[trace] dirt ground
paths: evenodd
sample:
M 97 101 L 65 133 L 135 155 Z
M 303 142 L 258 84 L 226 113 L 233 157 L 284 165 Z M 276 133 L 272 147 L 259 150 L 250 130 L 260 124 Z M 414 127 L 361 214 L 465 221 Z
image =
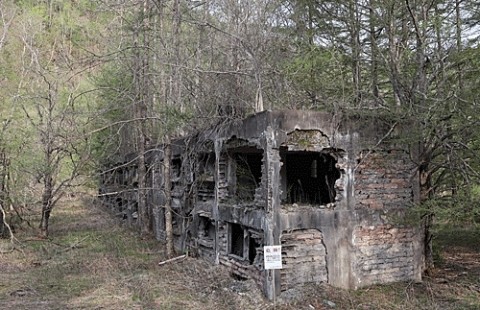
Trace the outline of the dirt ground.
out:
M 151 238 L 139 238 L 136 232 L 122 225 L 107 212 L 94 204 L 92 199 L 80 198 L 76 201 L 66 201 L 53 212 L 50 240 L 35 237 L 35 230 L 26 226 L 16 234 L 17 240 L 13 244 L 8 240 L 0 240 L 0 309 L 242 309 L 473 309 L 480 309 L 480 232 L 470 230 L 454 231 L 450 230 L 440 231 L 437 235 L 437 268 L 432 276 L 419 283 L 398 283 L 371 287 L 355 291 L 347 291 L 323 285 L 308 285 L 284 292 L 275 303 L 267 301 L 253 282 L 234 279 L 221 266 L 213 266 L 201 260 L 190 258 L 161 266 L 157 264 L 164 259 L 163 245 Z

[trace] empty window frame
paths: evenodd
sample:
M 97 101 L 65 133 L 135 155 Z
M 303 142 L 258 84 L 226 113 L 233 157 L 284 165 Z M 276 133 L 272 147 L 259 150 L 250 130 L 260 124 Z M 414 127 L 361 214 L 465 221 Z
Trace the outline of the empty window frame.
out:
M 182 160 L 180 157 L 173 157 L 171 163 L 172 177 L 172 181 L 177 181 L 180 177 L 181 176 Z
M 173 210 L 172 211 L 172 225 L 173 235 L 177 236 L 181 236 L 184 231 L 184 222 L 183 224 L 184 217 L 178 213 Z
M 114 170 L 115 179 L 114 181 L 115 185 L 126 185 L 127 181 L 128 183 L 125 171 L 126 170 L 121 167 L 119 167 Z
M 336 165 L 336 159 L 330 154 L 315 152 L 287 152 L 285 158 L 287 197 L 287 203 L 311 204 L 315 205 L 333 203 L 336 197 L 335 186 L 336 180 L 340 178 L 340 172 Z
M 233 223 L 229 223 L 229 254 L 232 254 L 241 258 L 244 258 L 245 240 L 245 232 L 242 226 L 238 224 Z
M 204 201 L 213 200 L 215 196 L 215 180 L 214 176 L 215 168 L 215 154 L 211 153 L 206 153 L 199 156 L 197 176 L 196 178 L 198 185 L 198 201 Z
M 236 181 L 235 188 L 235 197 L 241 201 L 253 201 L 255 197 L 255 192 L 259 185 L 261 181 L 262 173 L 262 162 L 263 154 L 259 152 L 257 153 L 236 153 L 233 157 L 235 161 L 235 177 Z
M 215 237 L 215 226 L 210 218 L 203 216 L 199 216 L 199 228 L 198 233 L 199 237 L 205 239 L 209 240 L 213 240 Z
M 136 165 L 134 166 L 130 166 L 127 168 L 128 170 L 127 174 L 128 176 L 129 181 L 132 182 L 133 189 L 134 188 L 138 188 L 139 183 L 138 182 L 138 170 Z
M 229 223 L 229 249 L 228 253 L 235 256 L 247 261 L 250 265 L 254 264 L 258 253 L 257 249 L 261 247 L 260 242 L 258 238 L 258 233 L 255 233 L 255 239 L 252 235 L 252 233 L 239 224 Z
M 248 258 L 249 262 L 251 265 L 254 264 L 256 258 L 258 253 L 257 249 L 261 247 L 261 246 L 258 239 L 253 238 L 251 234 L 249 234 L 249 245 Z

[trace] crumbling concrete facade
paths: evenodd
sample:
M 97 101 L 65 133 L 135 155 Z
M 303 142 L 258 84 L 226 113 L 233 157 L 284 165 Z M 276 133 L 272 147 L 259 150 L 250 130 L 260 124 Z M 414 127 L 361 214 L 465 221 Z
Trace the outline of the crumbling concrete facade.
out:
M 194 135 L 173 141 L 172 162 L 172 202 L 175 242 L 177 249 L 186 250 L 214 263 L 225 265 L 238 277 L 254 279 L 271 300 L 282 291 L 303 283 L 322 282 L 343 288 L 356 288 L 377 283 L 410 280 L 420 280 L 423 269 L 423 236 L 419 228 L 406 225 L 400 220 L 405 212 L 418 198 L 419 184 L 415 168 L 415 148 L 395 142 L 402 133 L 400 126 L 390 127 L 378 121 L 336 117 L 327 113 L 294 111 L 266 111 L 244 119 L 231 122 Z M 113 163 L 103 174 L 100 188 L 104 203 L 112 207 L 128 221 L 135 222 L 136 200 L 136 161 L 133 156 L 119 163 Z M 148 200 L 153 228 L 158 239 L 165 239 L 163 179 L 162 175 L 163 149 L 161 145 L 148 150 Z M 264 270 L 263 246 L 282 245 L 283 270 Z

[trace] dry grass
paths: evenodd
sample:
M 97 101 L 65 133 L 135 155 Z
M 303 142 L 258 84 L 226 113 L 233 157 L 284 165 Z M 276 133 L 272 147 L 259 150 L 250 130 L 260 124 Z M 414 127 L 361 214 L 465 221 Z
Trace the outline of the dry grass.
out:
M 162 244 L 151 238 L 140 239 L 136 232 L 120 225 L 106 212 L 88 202 L 80 201 L 74 203 L 66 203 L 55 210 L 51 225 L 51 240 L 45 240 L 34 237 L 33 231 L 28 229 L 16 235 L 21 241 L 17 251 L 0 254 L 0 309 L 196 309 L 256 309 L 263 306 L 264 300 L 254 284 L 249 281 L 240 282 L 233 279 L 221 268 L 202 261 L 189 258 L 181 262 L 159 266 L 157 263 L 165 259 Z M 0 250 L 6 251 L 11 246 L 7 240 L 1 240 Z
M 51 225 L 51 240 L 43 240 L 32 237 L 32 231 L 26 230 L 16 234 L 21 242 L 13 252 L 2 253 L 10 247 L 8 240 L 0 241 L 0 286 L 0 309 L 195 309 L 419 309 L 480 309 L 480 246 L 472 242 L 480 240 L 476 235 L 460 244 L 456 238 L 443 237 L 442 254 L 443 261 L 435 276 L 421 283 L 401 283 L 372 287 L 352 292 L 332 288 L 325 285 L 310 285 L 285 292 L 276 304 L 266 301 L 254 283 L 250 281 L 238 281 L 230 277 L 226 271 L 218 266 L 213 266 L 203 261 L 189 258 L 180 262 L 159 266 L 158 262 L 165 259 L 162 244 L 150 238 L 140 239 L 136 233 L 118 224 L 109 214 L 84 199 L 74 202 L 67 202 L 55 210 Z M 456 244 L 455 248 L 449 244 Z

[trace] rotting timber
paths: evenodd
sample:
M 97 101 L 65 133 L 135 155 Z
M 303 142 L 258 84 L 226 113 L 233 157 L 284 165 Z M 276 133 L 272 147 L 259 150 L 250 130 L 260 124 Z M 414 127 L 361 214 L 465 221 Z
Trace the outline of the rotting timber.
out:
M 419 183 L 414 164 L 416 149 L 410 145 L 402 145 L 397 138 L 405 133 L 399 125 L 394 128 L 372 119 L 339 118 L 328 113 L 299 111 L 265 111 L 241 120 L 236 120 L 197 134 L 172 140 L 171 164 L 173 228 L 176 249 L 188 251 L 215 264 L 226 265 L 236 277 L 255 279 L 269 299 L 296 285 L 309 282 L 323 282 L 338 287 L 352 289 L 373 284 L 409 280 L 420 281 L 423 268 L 423 236 L 420 228 L 409 226 L 398 220 L 412 204 L 419 200 Z M 128 155 L 123 161 L 110 164 L 102 174 L 100 192 L 102 201 L 129 222 L 135 223 L 137 202 L 136 160 Z M 165 239 L 164 202 L 162 164 L 164 155 L 162 144 L 147 150 L 148 204 L 152 227 L 158 240 Z M 283 270 L 264 270 L 263 247 L 269 245 L 282 245 Z

